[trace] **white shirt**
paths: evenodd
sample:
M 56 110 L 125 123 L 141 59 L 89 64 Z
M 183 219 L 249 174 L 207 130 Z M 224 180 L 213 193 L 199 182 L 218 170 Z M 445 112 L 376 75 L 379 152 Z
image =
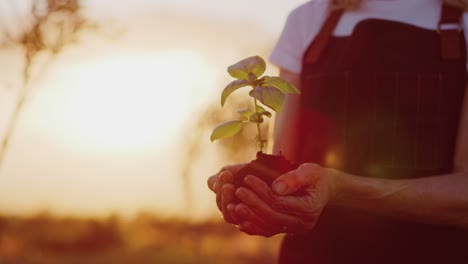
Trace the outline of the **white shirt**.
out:
M 269 58 L 272 63 L 291 72 L 300 73 L 301 69 L 303 52 L 307 49 L 313 39 L 318 33 L 326 19 L 329 0 L 311 0 L 293 10 L 289 15 L 282 33 L 278 41 Z M 440 17 L 442 4 L 440 0 L 364 0 L 362 6 L 357 10 L 346 11 L 342 16 L 333 33 L 334 36 L 349 36 L 352 32 L 356 24 L 362 20 L 372 18 L 397 21 L 427 29 L 436 30 Z M 468 28 L 468 13 L 464 13 L 462 19 L 462 27 L 467 30 Z M 464 31 L 466 40 L 468 41 L 468 30 Z

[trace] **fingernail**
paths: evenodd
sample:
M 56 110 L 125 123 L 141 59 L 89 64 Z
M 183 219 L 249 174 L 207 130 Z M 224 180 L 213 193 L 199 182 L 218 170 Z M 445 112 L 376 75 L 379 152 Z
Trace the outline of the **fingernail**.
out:
M 273 185 L 273 190 L 278 194 L 284 194 L 286 192 L 287 188 L 286 184 L 283 182 L 280 181 L 278 182 Z
M 219 175 L 219 179 L 220 181 L 224 181 L 226 176 L 225 177 L 225 173 L 223 172 Z
M 236 195 L 238 198 L 242 200 L 246 197 L 246 193 L 245 192 L 241 190 L 237 190 Z
M 213 184 L 213 190 L 216 190 L 217 185 L 217 181 L 216 180 Z
M 248 175 L 244 178 L 244 182 L 248 185 L 250 185 L 252 182 L 252 178 L 251 177 L 253 176 Z

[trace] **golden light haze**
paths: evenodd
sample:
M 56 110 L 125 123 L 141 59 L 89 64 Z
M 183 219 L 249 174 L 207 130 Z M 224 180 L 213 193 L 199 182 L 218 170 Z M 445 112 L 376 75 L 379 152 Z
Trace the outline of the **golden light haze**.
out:
M 206 1 L 84 1 L 86 11 L 97 24 L 99 29 L 86 31 L 76 44 L 71 44 L 49 64 L 45 66 L 38 60 L 36 72 L 42 71 L 31 80 L 31 92 L 14 133 L 4 164 L 0 171 L 0 213 L 17 214 L 31 214 L 45 209 L 60 215 L 104 215 L 114 212 L 129 216 L 143 210 L 169 216 L 187 216 L 183 193 L 180 163 L 186 152 L 183 138 L 191 133 L 190 128 L 208 105 L 218 102 L 221 90 L 230 79 L 226 71 L 227 66 L 247 56 L 256 54 L 267 57 L 279 33 L 289 11 L 303 1 L 253 1 L 252 8 L 262 8 L 262 12 L 240 12 L 245 1 L 230 2 Z M 218 216 L 212 196 L 206 186 L 206 178 L 217 170 L 224 161 L 217 159 L 215 143 L 211 143 L 207 134 L 199 160 L 192 173 L 191 184 L 194 199 L 190 213 L 194 219 Z M 2 135 L 13 110 L 21 80 L 22 55 L 17 47 L 0 48 L 0 135 Z M 0 0 L 5 8 L 7 0 Z

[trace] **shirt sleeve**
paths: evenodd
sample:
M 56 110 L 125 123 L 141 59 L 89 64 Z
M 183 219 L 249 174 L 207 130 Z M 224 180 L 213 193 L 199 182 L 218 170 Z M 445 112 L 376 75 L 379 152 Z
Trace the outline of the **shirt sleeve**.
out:
M 292 72 L 299 73 L 301 70 L 301 57 L 302 53 L 301 46 L 298 41 L 299 37 L 297 30 L 295 30 L 295 24 L 291 14 L 290 14 L 283 29 L 283 31 L 270 56 L 270 62 L 280 67 Z
M 312 0 L 294 9 L 288 16 L 282 32 L 269 58 L 270 62 L 279 67 L 295 73 L 300 73 L 302 66 L 302 58 L 304 52 L 308 47 L 313 38 L 315 37 L 323 23 L 327 14 L 328 0 Z

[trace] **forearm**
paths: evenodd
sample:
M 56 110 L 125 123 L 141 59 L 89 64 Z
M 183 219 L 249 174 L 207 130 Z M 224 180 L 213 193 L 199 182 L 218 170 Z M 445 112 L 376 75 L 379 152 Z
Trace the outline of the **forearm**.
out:
M 331 203 L 337 205 L 362 209 L 364 210 L 412 221 L 428 223 L 454 225 L 468 228 L 468 175 L 465 173 L 457 173 L 446 175 L 404 180 L 398 180 L 367 178 L 337 172 L 334 176 L 334 194 Z
M 298 116 L 300 97 L 294 94 L 287 94 L 285 100 L 284 106 L 280 112 L 276 113 L 274 124 L 274 144 L 273 153 L 277 154 L 280 152 L 292 160 L 294 160 L 294 152 L 292 148 L 297 145 L 297 128 Z M 280 77 L 292 84 L 298 89 L 301 90 L 300 83 L 300 78 L 299 74 L 280 69 Z
M 293 159 L 294 152 L 292 148 L 297 145 L 297 130 L 298 114 L 296 109 L 298 102 L 298 97 L 293 95 L 287 95 L 286 99 L 285 104 L 282 111 L 276 114 L 274 125 L 274 144 L 273 153 L 277 154 L 281 152 L 290 159 Z

